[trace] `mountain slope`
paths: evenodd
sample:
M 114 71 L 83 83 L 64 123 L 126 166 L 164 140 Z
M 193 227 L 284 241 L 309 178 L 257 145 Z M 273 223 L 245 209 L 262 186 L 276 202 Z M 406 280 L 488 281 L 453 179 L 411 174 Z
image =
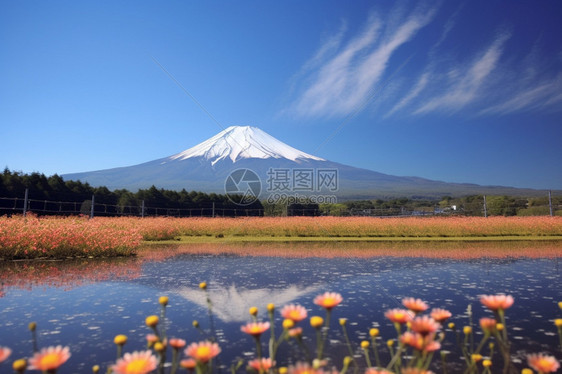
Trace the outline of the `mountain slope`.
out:
M 209 139 L 191 148 L 171 156 L 137 165 L 96 171 L 62 175 L 67 180 L 80 180 L 95 186 L 106 186 L 111 189 L 124 188 L 134 191 L 140 188 L 147 188 L 155 184 L 158 188 L 196 190 L 210 192 L 224 193 L 225 182 L 229 174 L 236 169 L 246 168 L 255 172 L 260 178 L 262 185 L 262 197 L 279 190 L 272 189 L 275 180 L 272 172 L 286 170 L 287 182 L 294 182 L 293 175 L 298 172 L 312 173 L 310 177 L 312 181 L 311 190 L 302 190 L 288 189 L 284 193 L 313 194 L 327 194 L 345 198 L 372 198 L 415 197 L 436 198 L 446 195 L 457 196 L 475 194 L 537 195 L 544 193 L 537 190 L 495 186 L 482 186 L 471 184 L 448 183 L 416 177 L 401 177 L 353 167 L 322 159 L 291 147 L 257 128 L 248 126 L 232 126 Z M 318 170 L 335 170 L 337 174 L 337 188 L 319 188 Z

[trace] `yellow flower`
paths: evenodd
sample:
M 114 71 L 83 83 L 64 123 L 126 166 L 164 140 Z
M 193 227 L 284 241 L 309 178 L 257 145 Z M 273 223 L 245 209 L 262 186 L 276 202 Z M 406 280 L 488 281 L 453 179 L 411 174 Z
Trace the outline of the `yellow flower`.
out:
M 379 333 L 380 333 L 378 328 L 372 328 L 369 330 L 369 334 L 371 337 L 375 337 L 379 335 Z
M 315 328 L 319 328 L 323 325 L 324 321 L 322 317 L 316 316 L 314 316 L 310 318 L 310 325 Z
M 293 328 L 295 324 L 293 320 L 289 319 L 284 319 L 283 324 L 282 324 L 284 329 L 288 329 L 286 330 Z
M 484 359 L 486 360 L 483 360 L 482 365 L 485 367 L 490 367 L 492 365 L 492 361 L 488 359 Z
M 554 322 L 555 326 L 560 328 L 561 326 L 562 328 L 562 319 L 555 319 Z
M 288 368 L 286 367 L 280 367 L 279 370 L 279 374 L 287 374 L 288 372 Z
M 154 345 L 154 350 L 158 352 L 163 352 L 166 348 L 166 346 L 161 342 L 156 342 Z
M 489 349 L 492 350 L 493 350 L 495 346 L 493 342 L 490 342 L 489 345 Z
M 473 362 L 478 362 L 482 360 L 482 355 L 480 354 L 473 354 L 472 353 L 471 358 Z
M 249 308 L 249 314 L 253 316 L 256 316 L 258 313 L 258 308 L 254 306 Z
M 13 369 L 17 372 L 24 372 L 27 367 L 27 361 L 24 359 L 17 359 L 19 360 L 15 360 L 12 365 Z
M 455 327 L 455 323 L 451 322 L 448 324 L 449 329 L 454 329 Z
M 100 368 L 99 365 L 94 365 L 92 368 L 92 372 L 95 374 L 99 373 Z
M 524 368 L 523 370 L 522 368 L 521 374 L 534 374 L 532 370 L 528 368 Z
M 394 345 L 394 341 L 393 339 L 389 339 L 387 342 L 387 346 L 390 347 L 392 347 Z
M 28 324 L 28 326 L 29 330 L 33 332 L 34 331 L 35 331 L 37 326 L 36 322 L 32 322 Z
M 345 318 L 341 318 L 339 319 L 339 323 L 341 326 L 345 326 L 347 322 L 347 319 Z
M 369 341 L 365 340 L 361 341 L 361 347 L 364 349 L 368 349 L 369 345 Z
M 152 316 L 148 316 L 145 321 L 147 326 L 150 327 L 155 327 L 158 323 L 159 321 L 159 317 L 155 315 L 150 315 Z
M 117 345 L 124 345 L 127 341 L 127 336 L 122 334 L 118 335 L 116 335 L 114 339 L 114 343 Z
M 207 284 L 206 282 L 202 282 L 199 284 L 199 288 L 203 290 L 205 290 L 207 288 Z
M 199 322 L 196 320 L 195 319 L 192 323 L 193 327 L 198 328 L 199 326 Z
M 472 333 L 472 328 L 469 326 L 465 326 L 463 329 L 464 334 L 467 335 Z
M 273 312 L 275 309 L 275 305 L 273 303 L 269 303 L 268 305 L 267 303 L 267 308 L 268 312 Z
M 165 306 L 167 305 L 169 300 L 168 296 L 161 296 L 159 299 L 159 304 L 163 305 L 161 306 Z
M 558 305 L 561 310 L 562 308 L 562 301 L 558 302 Z
M 496 329 L 499 331 L 502 331 L 503 330 L 505 326 L 501 323 L 497 323 L 496 325 Z
M 349 356 L 345 356 L 343 361 L 344 365 L 345 366 L 349 366 L 351 364 L 352 360 L 353 359 Z

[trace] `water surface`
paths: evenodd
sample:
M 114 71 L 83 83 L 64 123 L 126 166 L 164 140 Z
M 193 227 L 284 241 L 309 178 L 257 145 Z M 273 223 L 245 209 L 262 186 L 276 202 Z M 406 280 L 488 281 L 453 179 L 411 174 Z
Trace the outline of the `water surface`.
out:
M 0 290 L 0 344 L 13 348 L 12 359 L 31 355 L 32 342 L 26 325 L 31 321 L 38 322 L 39 346 L 70 345 L 72 356 L 59 373 L 88 372 L 93 364 L 108 365 L 115 359 L 114 335 L 122 333 L 130 337 L 124 351 L 145 349 L 145 335 L 150 332 L 144 325 L 144 317 L 159 313 L 158 296 L 170 296 L 168 335 L 184 338 L 189 342 L 205 339 L 191 324 L 195 318 L 205 330 L 216 336 L 223 350 L 219 363 L 226 368 L 238 357 L 249 359 L 254 356 L 254 341 L 240 332 L 240 325 L 249 321 L 248 308 L 256 305 L 260 310 L 260 318 L 266 318 L 265 307 L 271 301 L 279 307 L 289 303 L 300 303 L 309 310 L 309 315 L 326 315 L 311 300 L 323 291 L 335 291 L 342 294 L 345 301 L 333 311 L 329 353 L 339 368 L 341 358 L 347 353 L 337 318 L 347 317 L 350 337 L 357 344 L 366 337 L 370 327 L 381 329 L 381 357 L 386 361 L 388 357 L 384 341 L 397 335 L 384 316 L 386 309 L 399 307 L 402 297 L 412 296 L 424 299 L 433 307 L 445 308 L 453 313 L 452 321 L 461 327 L 468 324 L 467 307 L 471 304 L 476 324 L 480 317 L 491 315 L 478 301 L 481 294 L 509 293 L 517 300 L 508 311 L 507 323 L 514 346 L 515 359 L 524 359 L 524 352 L 555 352 L 559 340 L 552 321 L 562 316 L 557 304 L 562 298 L 560 255 L 562 249 L 558 243 L 511 243 L 506 245 L 442 243 L 433 248 L 428 245 L 351 243 L 345 245 L 293 244 L 284 245 L 210 245 L 152 248 L 135 258 L 108 260 L 85 259 L 61 262 L 21 262 L 3 264 L 0 268 L 2 283 Z M 280 366 L 305 357 L 294 347 L 285 345 L 278 360 Z M 209 316 L 205 293 L 197 287 L 201 281 L 208 281 L 213 313 Z M 308 346 L 313 347 L 314 333 L 308 324 L 302 324 Z M 446 343 L 443 348 L 452 352 L 450 360 L 458 363 L 455 345 Z M 277 312 L 279 333 L 281 319 Z M 9 372 L 5 365 L 0 372 Z M 449 331 L 449 340 L 455 335 Z

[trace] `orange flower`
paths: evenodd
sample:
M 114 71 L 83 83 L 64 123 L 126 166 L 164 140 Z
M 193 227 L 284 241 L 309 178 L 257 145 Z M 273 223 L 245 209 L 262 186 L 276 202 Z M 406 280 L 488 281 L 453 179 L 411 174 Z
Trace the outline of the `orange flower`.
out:
M 331 292 L 325 292 L 324 294 L 316 296 L 314 300 L 315 304 L 325 308 L 326 309 L 330 310 L 341 303 L 343 299 L 341 295 L 339 293 Z
M 552 356 L 549 356 L 541 354 L 532 354 L 527 356 L 527 361 L 529 366 L 530 366 L 537 371 L 541 373 L 549 373 L 557 371 L 560 365 L 556 358 Z
M 409 298 L 405 298 L 402 300 L 402 304 L 408 309 L 412 311 L 417 314 L 418 313 L 422 312 L 428 309 L 428 305 L 423 301 L 420 299 L 416 299 L 411 297 Z
M 385 369 L 371 368 L 367 368 L 364 374 L 392 374 L 394 373 Z
M 288 368 L 288 374 L 335 374 L 338 372 L 335 370 L 329 371 L 325 371 L 321 368 L 315 368 L 306 363 L 305 363 L 300 362 L 295 365 Z
M 186 341 L 182 339 L 176 338 L 171 338 L 169 342 L 169 345 L 173 348 L 178 350 L 186 346 Z
M 415 332 L 425 335 L 430 334 L 428 333 L 433 333 L 438 330 L 440 326 L 433 318 L 426 316 L 416 317 L 411 323 L 411 329 Z
M 286 319 L 290 319 L 294 321 L 295 323 L 299 322 L 303 320 L 307 317 L 307 312 L 306 310 L 303 306 L 299 305 L 291 304 L 283 307 L 281 311 L 281 315 Z
M 271 358 L 262 358 L 260 359 L 255 359 L 248 362 L 249 366 L 256 370 L 261 372 L 269 370 L 269 369 L 276 363 L 272 362 Z
M 434 308 L 430 314 L 433 319 L 440 323 L 444 323 L 446 320 L 452 316 L 451 312 L 447 311 L 448 310 L 438 308 Z
M 187 355 L 202 363 L 206 363 L 221 352 L 221 350 L 217 343 L 213 343 L 206 341 L 197 343 L 193 343 L 188 346 L 184 352 Z
M 112 367 L 113 372 L 117 374 L 145 374 L 150 372 L 156 369 L 157 365 L 157 359 L 150 350 L 145 351 L 136 351 L 132 353 L 127 353 L 120 359 Z
M 288 332 L 290 337 L 297 337 L 302 335 L 302 329 L 301 327 L 297 327 L 297 328 L 290 329 Z
M 12 352 L 10 348 L 6 347 L 0 347 L 0 363 L 4 361 L 10 356 Z
M 189 370 L 193 370 L 196 366 L 196 361 L 193 359 L 185 359 L 180 362 L 180 366 L 184 368 Z
M 412 316 L 409 311 L 402 309 L 390 309 L 392 310 L 388 310 L 385 314 L 385 317 L 392 321 L 392 322 L 397 323 L 403 324 L 412 320 Z
M 405 332 L 400 338 L 401 343 L 408 345 L 419 351 L 431 352 L 437 350 L 441 347 L 439 342 L 434 341 L 434 334 L 429 335 L 425 336 L 419 333 Z
M 159 337 L 154 334 L 147 334 L 146 337 L 147 343 L 152 345 L 153 344 L 159 341 Z
M 413 367 L 409 368 L 403 368 L 401 371 L 402 374 L 433 374 L 433 372 L 432 371 L 416 368 Z
M 242 326 L 241 327 L 241 331 L 255 337 L 259 337 L 262 333 L 269 329 L 271 323 L 267 322 L 252 322 Z
M 52 371 L 57 369 L 69 359 L 71 355 L 69 351 L 69 347 L 64 347 L 60 346 L 43 348 L 40 352 L 35 353 L 33 357 L 29 361 L 29 368 L 33 370 L 48 371 Z
M 499 309 L 504 310 L 508 308 L 513 304 L 514 300 L 511 295 L 485 295 L 480 298 L 481 303 L 490 309 L 494 311 Z
M 485 318 L 481 318 L 479 322 L 482 329 L 485 332 L 491 333 L 496 330 L 496 325 L 497 323 L 495 319 L 491 318 L 483 317 Z

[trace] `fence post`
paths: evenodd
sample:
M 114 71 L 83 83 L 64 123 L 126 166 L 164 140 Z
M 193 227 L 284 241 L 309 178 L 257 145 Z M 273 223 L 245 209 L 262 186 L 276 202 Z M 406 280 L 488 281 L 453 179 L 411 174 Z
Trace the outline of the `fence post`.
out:
M 215 203 L 213 200 L 212 205 L 212 218 L 216 217 L 215 216 Z
M 549 204 L 550 216 L 553 216 L 553 210 L 552 203 L 551 194 L 551 190 L 549 190 Z
M 484 217 L 487 218 L 487 210 L 486 197 L 487 196 L 483 195 L 484 203 Z
M 145 210 L 145 202 L 146 201 L 142 200 L 141 211 L 141 218 L 144 218 Z
M 26 188 L 25 191 L 24 201 L 23 212 L 23 216 L 25 217 L 27 212 L 28 202 L 28 188 Z
M 91 207 L 90 218 L 91 220 L 94 216 L 94 210 L 95 198 L 93 194 L 92 196 L 91 203 Z

